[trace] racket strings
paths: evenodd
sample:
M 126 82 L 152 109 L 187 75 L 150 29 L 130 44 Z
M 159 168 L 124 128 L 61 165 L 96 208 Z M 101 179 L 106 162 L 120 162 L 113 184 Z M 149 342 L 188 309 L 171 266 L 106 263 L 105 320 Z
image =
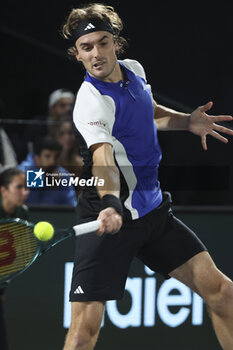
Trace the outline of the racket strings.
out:
M 27 267 L 33 260 L 37 252 L 38 248 L 38 242 L 33 233 L 33 226 L 28 226 L 21 223 L 14 222 L 12 223 L 5 223 L 0 225 L 0 279 L 6 278 L 11 275 Z

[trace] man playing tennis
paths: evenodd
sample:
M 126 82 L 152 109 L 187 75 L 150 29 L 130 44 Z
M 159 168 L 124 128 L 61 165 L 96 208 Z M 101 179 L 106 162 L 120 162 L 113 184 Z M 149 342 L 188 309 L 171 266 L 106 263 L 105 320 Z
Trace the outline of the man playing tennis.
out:
M 105 188 L 85 188 L 79 199 L 78 216 L 80 221 L 89 221 L 98 217 L 102 223 L 97 235 L 88 235 L 78 238 L 70 296 L 72 304 L 72 320 L 63 350 L 90 350 L 94 348 L 98 335 L 106 300 L 120 299 L 123 294 L 129 266 L 133 258 L 137 257 L 153 270 L 168 278 L 173 277 L 184 283 L 203 298 L 207 304 L 217 336 L 224 350 L 233 350 L 233 282 L 218 270 L 204 245 L 190 229 L 172 215 L 170 193 L 162 193 L 158 179 L 158 168 L 161 157 L 161 152 L 157 137 L 157 130 L 187 130 L 201 137 L 203 148 L 207 149 L 206 138 L 208 134 L 225 143 L 227 139 L 220 135 L 219 131 L 233 136 L 232 131 L 215 123 L 233 120 L 230 116 L 210 116 L 205 113 L 212 108 L 212 101 L 198 108 L 189 115 L 177 112 L 159 105 L 154 101 L 142 66 L 135 60 L 117 60 L 117 55 L 122 51 L 124 40 L 119 35 L 122 29 L 122 21 L 112 7 L 99 4 L 92 4 L 79 9 L 72 10 L 63 29 L 64 36 L 72 41 L 71 51 L 78 61 L 82 63 L 86 70 L 86 77 L 78 93 L 74 111 L 74 122 L 79 133 L 80 150 L 84 159 L 87 177 L 93 175 L 105 180 Z

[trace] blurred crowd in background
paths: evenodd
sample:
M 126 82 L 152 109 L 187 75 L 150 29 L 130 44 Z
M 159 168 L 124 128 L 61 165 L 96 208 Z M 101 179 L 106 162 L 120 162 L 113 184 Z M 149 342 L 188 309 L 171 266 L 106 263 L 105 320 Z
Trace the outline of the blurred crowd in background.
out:
M 16 167 L 25 172 L 30 169 L 35 170 L 42 168 L 45 172 L 61 174 L 64 177 L 70 174 L 77 177 L 81 177 L 82 165 L 83 163 L 79 151 L 72 120 L 72 112 L 75 99 L 75 95 L 67 89 L 57 89 L 48 96 L 48 111 L 47 115 L 39 115 L 29 120 L 8 120 L 0 129 L 0 171 L 3 172 L 10 168 Z M 65 189 L 60 189 L 57 185 L 56 188 L 30 191 L 26 201 L 30 205 L 65 205 L 76 206 L 77 202 L 77 197 L 80 192 L 80 187 L 69 186 Z

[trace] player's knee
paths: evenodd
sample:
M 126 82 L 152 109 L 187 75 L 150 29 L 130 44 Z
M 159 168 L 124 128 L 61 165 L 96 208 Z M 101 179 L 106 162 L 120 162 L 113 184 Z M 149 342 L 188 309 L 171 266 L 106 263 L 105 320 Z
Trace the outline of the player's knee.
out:
M 96 341 L 99 333 L 104 307 L 105 304 L 102 302 L 78 303 L 72 303 L 72 318 L 70 327 L 67 336 L 65 345 L 72 349 L 79 350 L 86 348 L 90 349 L 94 347 Z
M 81 330 L 77 332 L 76 331 L 75 338 L 75 349 L 77 350 L 85 348 L 87 348 L 90 343 L 91 345 L 92 339 L 92 337 L 90 332 L 85 330 Z
M 93 343 L 93 339 L 96 335 L 96 332 L 98 332 L 98 330 L 95 331 L 95 330 L 89 327 L 81 326 L 83 327 L 74 327 L 71 323 L 70 332 L 70 336 L 72 345 L 75 346 L 75 350 L 79 350 L 85 348 L 86 348 L 91 344 Z
M 233 282 L 229 279 L 225 277 L 223 277 L 217 286 L 214 294 L 209 298 L 209 303 L 207 299 L 207 302 L 211 310 L 220 316 L 226 316 L 231 313 L 232 313 L 233 309 Z
M 93 347 L 94 346 L 97 339 L 100 327 L 101 319 L 101 317 L 94 317 L 94 313 L 85 313 L 87 314 L 80 312 L 82 313 L 78 313 L 77 317 L 72 317 L 72 319 L 70 327 L 68 334 L 69 334 L 68 339 L 70 343 L 71 343 L 75 350 L 90 348 L 93 343 Z

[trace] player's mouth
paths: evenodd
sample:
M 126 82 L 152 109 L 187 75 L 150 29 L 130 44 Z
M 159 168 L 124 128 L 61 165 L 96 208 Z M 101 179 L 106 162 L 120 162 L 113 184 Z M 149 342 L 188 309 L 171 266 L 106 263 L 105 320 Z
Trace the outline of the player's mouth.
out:
M 93 65 L 93 68 L 96 69 L 102 69 L 103 65 L 104 67 L 105 61 L 97 61 L 99 62 L 95 62 Z

